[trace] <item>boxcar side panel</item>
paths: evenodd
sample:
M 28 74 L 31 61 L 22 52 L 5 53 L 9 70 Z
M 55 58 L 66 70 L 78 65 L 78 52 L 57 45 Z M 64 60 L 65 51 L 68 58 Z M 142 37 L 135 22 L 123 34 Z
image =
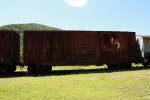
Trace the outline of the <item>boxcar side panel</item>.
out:
M 80 32 L 82 31 L 74 31 L 76 32 L 72 32 L 72 63 L 75 64 L 79 65 L 82 64 L 80 65 L 85 64 L 85 65 L 92 64 L 96 64 L 97 62 L 98 57 L 97 56 L 97 47 L 98 41 L 97 34 L 98 36 L 97 32 L 92 32 L 84 31 Z
M 0 31 L 0 65 L 15 65 L 19 64 L 19 55 L 20 57 L 19 53 L 20 55 L 19 48 L 20 50 L 19 41 L 19 34 L 17 32 L 11 31 Z
M 136 44 L 135 37 L 135 33 L 133 32 L 121 32 L 93 31 L 28 31 L 24 33 L 24 61 L 26 65 L 30 64 L 47 65 L 52 65 L 50 66 L 59 65 L 95 65 L 110 64 L 123 63 L 130 62 L 134 62 L 135 56 L 135 42 Z
M 6 32 L 7 31 L 1 31 L 0 34 L 0 64 L 6 64 L 11 62 L 11 34 Z
M 24 62 L 26 65 L 31 64 L 35 64 L 40 65 L 44 64 L 49 65 L 84 65 L 99 64 L 98 58 L 99 60 L 100 58 L 99 49 L 100 49 L 98 45 L 100 42 L 99 43 L 98 32 L 76 31 L 35 31 L 26 31 L 24 34 Z
M 20 38 L 19 33 L 15 32 L 12 32 L 11 35 L 11 60 L 14 65 L 18 65 L 20 62 Z
M 52 62 L 49 64 L 56 65 L 66 65 L 70 64 L 71 60 L 70 59 L 70 46 L 71 48 L 70 41 L 70 34 L 69 34 L 65 31 L 51 31 L 50 34 L 51 32 L 54 36 L 54 54 L 52 55 L 53 57 Z
M 26 31 L 24 34 L 24 62 L 27 66 L 28 64 L 41 65 L 67 65 L 71 64 L 71 49 L 70 51 L 71 45 L 70 38 L 71 34 L 67 33 L 64 31 Z
M 53 56 L 54 44 L 54 37 L 51 33 L 39 31 L 28 31 L 30 32 L 25 32 L 24 35 L 24 63 L 27 64 L 33 64 L 38 65 L 45 64 L 45 65 L 50 63 L 52 61 L 53 57 L 52 54 Z
M 129 62 L 133 62 L 133 61 L 135 58 L 135 33 L 123 32 L 101 32 L 98 34 L 102 35 L 102 38 L 101 38 L 103 42 L 102 45 L 103 45 L 102 48 L 103 53 L 102 54 L 103 61 L 102 62 L 106 64 L 112 64 Z

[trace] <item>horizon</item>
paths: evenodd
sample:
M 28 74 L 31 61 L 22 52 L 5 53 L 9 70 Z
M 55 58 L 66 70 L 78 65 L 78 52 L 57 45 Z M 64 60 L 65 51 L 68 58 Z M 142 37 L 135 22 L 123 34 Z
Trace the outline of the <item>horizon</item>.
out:
M 44 0 L 28 0 L 24 1 L 16 0 L 4 0 L 6 1 L 1 1 L 0 6 L 1 15 L 0 16 L 0 26 L 12 24 L 36 23 L 39 24 L 46 25 L 52 27 L 54 27 L 66 30 L 85 30 L 106 31 L 126 31 L 135 32 L 139 35 L 149 35 L 150 31 L 149 27 L 150 25 L 149 21 L 150 15 L 150 10 L 149 12 L 150 6 L 149 7 L 150 1 L 146 0 L 145 1 L 135 0 L 128 0 L 124 1 L 116 0 L 98 0 L 100 1 L 94 0 L 55 0 L 57 1 L 48 0 L 42 1 Z
M 89 29 L 84 30 L 80 30 L 68 29 L 64 30 L 66 29 L 62 29 L 57 31 L 99 31 L 112 32 L 133 32 L 135 31 L 130 31 L 124 30 L 126 31 L 121 30 L 123 31 L 119 31 L 115 30 L 113 31 L 109 30 L 111 31 L 105 30 L 87 30 Z M 42 25 L 48 27 L 60 29 L 59 27 L 56 27 L 45 25 L 38 23 L 19 23 L 17 24 L 7 24 L 10 25 L 26 25 L 29 24 L 27 25 L 32 24 Z M 1 27 L 6 26 L 8 25 L 2 25 L 4 26 L 0 26 Z

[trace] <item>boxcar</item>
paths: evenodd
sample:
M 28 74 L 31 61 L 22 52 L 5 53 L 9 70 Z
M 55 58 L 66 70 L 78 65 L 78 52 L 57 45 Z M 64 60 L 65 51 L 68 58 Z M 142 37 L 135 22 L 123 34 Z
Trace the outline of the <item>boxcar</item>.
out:
M 146 66 L 150 65 L 150 36 L 137 36 L 137 42 L 140 48 L 140 52 L 138 52 L 142 55 L 140 57 L 142 58 L 142 62 L 145 67 L 148 67 Z
M 25 31 L 24 34 L 24 64 L 29 66 L 28 67 L 28 71 L 31 72 L 36 71 L 46 71 L 51 70 L 51 66 L 55 66 L 58 65 L 62 66 L 67 65 L 100 65 L 107 64 L 109 68 L 127 67 L 131 67 L 131 63 L 134 62 L 135 58 L 135 47 L 136 43 L 135 32 L 127 32 L 97 31 Z
M 8 72 L 12 72 L 15 71 L 16 67 L 17 64 L 18 66 L 20 59 L 20 51 L 19 38 L 19 34 L 17 32 L 13 31 L 9 31 L 1 30 L 0 33 L 0 71 Z

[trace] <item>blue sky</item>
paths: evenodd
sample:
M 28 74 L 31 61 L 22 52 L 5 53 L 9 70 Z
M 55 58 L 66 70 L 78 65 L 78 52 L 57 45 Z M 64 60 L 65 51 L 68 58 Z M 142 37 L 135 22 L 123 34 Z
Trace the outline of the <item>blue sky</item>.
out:
M 136 34 L 150 35 L 150 0 L 0 0 L 0 26 L 9 24 L 28 23 L 37 23 L 55 27 L 64 29 L 75 30 L 87 30 L 118 31 L 134 31 L 138 33 Z

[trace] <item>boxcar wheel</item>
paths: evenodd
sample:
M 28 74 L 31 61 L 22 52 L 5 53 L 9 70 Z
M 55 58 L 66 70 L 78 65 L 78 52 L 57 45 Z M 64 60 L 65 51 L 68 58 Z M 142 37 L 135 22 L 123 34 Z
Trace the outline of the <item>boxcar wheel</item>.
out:
M 6 67 L 2 70 L 6 73 L 11 73 L 15 72 L 16 68 L 16 66 L 14 65 L 7 65 L 9 66 L 4 66 Z
M 107 65 L 108 67 L 108 69 L 120 69 L 121 68 L 120 64 L 110 64 L 112 65 Z
M 0 66 L 0 72 L 4 71 L 3 70 Z
M 132 68 L 132 64 L 131 63 L 127 63 L 126 66 L 126 68 Z
M 44 66 L 43 69 L 44 67 L 43 72 L 44 73 L 50 73 L 52 70 L 52 66 Z
M 49 66 L 49 70 L 51 73 L 52 69 L 52 66 Z
M 148 66 L 148 64 L 147 63 L 142 64 L 145 65 L 143 66 L 147 68 Z
M 28 69 L 27 67 L 28 73 L 33 74 L 37 73 L 37 67 L 34 65 L 28 65 Z
M 118 65 L 107 65 L 108 69 L 112 70 L 113 69 L 118 69 Z

